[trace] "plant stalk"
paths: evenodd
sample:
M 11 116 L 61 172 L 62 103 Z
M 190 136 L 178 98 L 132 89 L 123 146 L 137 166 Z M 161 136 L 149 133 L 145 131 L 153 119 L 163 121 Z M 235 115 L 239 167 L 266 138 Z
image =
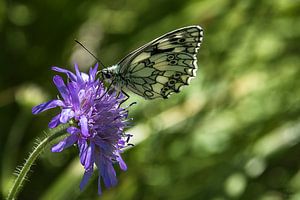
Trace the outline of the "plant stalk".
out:
M 67 133 L 66 129 L 71 126 L 71 123 L 65 123 L 67 124 L 62 124 L 55 128 L 51 129 L 50 129 L 46 132 L 46 136 L 43 140 L 39 141 L 32 151 L 19 172 L 10 191 L 8 195 L 7 200 L 14 200 L 16 199 L 19 192 L 20 192 L 29 171 L 34 162 L 47 146 L 51 142 L 57 138 L 62 136 Z

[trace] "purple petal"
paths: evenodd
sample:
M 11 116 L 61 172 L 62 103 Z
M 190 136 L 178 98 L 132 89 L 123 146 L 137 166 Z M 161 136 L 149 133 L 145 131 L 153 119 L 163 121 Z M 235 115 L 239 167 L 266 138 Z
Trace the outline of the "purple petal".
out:
M 81 130 L 76 127 L 69 127 L 68 129 L 67 127 L 67 132 L 71 134 L 75 134 L 81 132 L 79 131 Z
M 123 159 L 122 159 L 121 155 L 117 155 L 117 160 L 121 169 L 124 171 L 128 170 L 127 169 L 127 166 Z
M 62 109 L 61 115 L 60 118 L 60 122 L 63 123 L 67 123 L 70 119 L 74 117 L 74 111 L 72 109 L 68 108 L 66 109 Z
M 126 145 L 126 141 L 122 140 L 124 139 L 119 139 L 118 144 L 119 146 L 124 147 Z
M 87 82 L 88 82 L 90 78 L 88 74 L 81 72 L 81 76 L 83 81 L 85 81 L 82 83 Z
M 90 169 L 85 171 L 85 172 L 80 184 L 80 190 L 84 190 L 83 189 L 86 185 L 88 182 L 88 181 L 91 177 L 93 173 L 93 167 Z
M 90 68 L 89 74 L 90 76 L 90 80 L 91 82 L 95 80 L 96 78 L 96 76 L 98 68 L 98 63 L 96 63 L 94 68 Z
M 98 168 L 99 173 L 103 178 L 104 183 L 107 188 L 111 187 L 116 185 L 117 183 L 116 173 L 114 169 L 111 161 L 103 156 L 100 157 L 102 158 L 98 158 L 98 155 L 96 158 L 96 164 Z
M 87 116 L 82 115 L 80 119 L 80 122 L 81 132 L 84 137 L 88 137 L 90 136 L 89 134 L 88 125 L 88 121 L 86 117 Z
M 79 110 L 80 106 L 80 102 L 78 96 L 77 87 L 75 83 L 74 82 L 70 82 L 69 84 L 68 82 L 68 88 L 70 93 L 71 99 L 72 102 L 71 102 L 74 108 L 74 110 Z
M 59 144 L 54 145 L 51 149 L 52 152 L 60 152 L 66 148 L 70 147 L 72 145 L 78 140 L 78 136 L 76 135 L 71 135 L 69 136 L 63 140 L 58 143 Z
M 75 73 L 74 75 L 71 71 L 64 69 L 54 66 L 53 65 L 52 70 L 55 71 L 67 74 L 67 75 L 72 81 L 76 81 L 76 78 Z
M 80 72 L 77 64 L 75 64 L 75 69 L 77 80 L 76 80 L 81 86 L 84 82 L 82 78 L 81 73 L 82 72 Z
M 32 112 L 33 114 L 37 114 L 46 110 L 57 107 L 58 106 L 64 106 L 64 103 L 60 100 L 51 100 L 47 102 L 46 102 L 32 108 Z
M 106 166 L 106 169 L 102 170 L 101 171 L 103 179 L 105 186 L 109 188 L 110 187 L 112 187 L 118 184 L 117 183 L 116 173 L 113 167 L 112 163 L 108 163 Z
M 52 119 L 49 123 L 48 126 L 50 128 L 54 128 L 60 124 L 61 123 L 59 119 L 60 119 L 61 114 L 59 114 L 54 117 Z
M 78 141 L 79 153 L 80 161 L 83 166 L 84 164 L 86 155 L 86 151 L 88 147 L 88 145 L 86 141 L 87 140 L 79 139 Z
M 82 159 L 81 157 L 82 163 L 83 165 L 86 170 L 92 167 L 94 163 L 94 158 L 93 154 L 94 150 L 93 146 L 95 145 L 91 144 L 84 152 L 82 155 Z
M 55 75 L 53 78 L 53 81 L 61 95 L 66 102 L 70 101 L 69 100 L 69 92 L 63 80 L 59 75 Z
M 87 146 L 87 141 L 84 139 L 79 139 L 78 141 L 78 145 L 80 153 L 84 151 L 86 149 L 88 145 Z
M 113 147 L 114 146 L 110 144 L 106 141 L 102 139 L 98 136 L 95 136 L 94 138 L 94 142 L 97 143 L 95 144 L 101 148 L 101 150 L 104 150 L 106 152 L 111 152 Z

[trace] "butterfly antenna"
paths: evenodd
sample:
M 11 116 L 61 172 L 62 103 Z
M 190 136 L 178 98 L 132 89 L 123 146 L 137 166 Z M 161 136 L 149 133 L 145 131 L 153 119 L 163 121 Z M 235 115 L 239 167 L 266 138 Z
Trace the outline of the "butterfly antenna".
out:
M 74 41 L 77 43 L 88 52 L 91 56 L 97 60 L 97 62 L 98 62 L 103 66 L 101 67 L 106 68 L 104 64 L 103 64 L 99 58 L 98 58 L 90 51 L 81 43 L 77 40 L 75 39 Z

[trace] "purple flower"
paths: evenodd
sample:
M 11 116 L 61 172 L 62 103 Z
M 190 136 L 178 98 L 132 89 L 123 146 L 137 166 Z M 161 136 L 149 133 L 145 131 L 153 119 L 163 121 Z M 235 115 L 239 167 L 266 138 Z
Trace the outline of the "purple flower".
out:
M 77 65 L 75 65 L 76 74 L 61 68 L 53 67 L 52 70 L 66 74 L 69 81 L 65 84 L 61 76 L 55 74 L 53 81 L 60 93 L 61 99 L 52 100 L 32 108 L 32 113 L 36 114 L 55 107 L 61 107 L 61 112 L 52 119 L 49 124 L 49 128 L 53 128 L 61 124 L 72 120 L 76 122 L 76 126 L 69 127 L 67 131 L 70 135 L 51 148 L 52 152 L 60 152 L 73 144 L 77 144 L 79 149 L 80 162 L 84 166 L 85 172 L 82 180 L 80 184 L 80 190 L 86 185 L 93 172 L 94 164 L 97 166 L 99 174 L 98 183 L 98 193 L 101 194 L 101 187 L 100 183 L 102 178 L 106 187 L 111 187 L 117 184 L 116 172 L 113 167 L 113 163 L 118 163 L 122 170 L 126 170 L 127 166 L 120 155 L 130 135 L 123 133 L 127 123 L 128 110 L 119 107 L 120 103 L 124 98 L 122 94 L 118 96 L 114 93 L 108 94 L 103 85 L 96 77 L 97 70 L 98 66 L 91 68 L 88 74 L 80 72 Z

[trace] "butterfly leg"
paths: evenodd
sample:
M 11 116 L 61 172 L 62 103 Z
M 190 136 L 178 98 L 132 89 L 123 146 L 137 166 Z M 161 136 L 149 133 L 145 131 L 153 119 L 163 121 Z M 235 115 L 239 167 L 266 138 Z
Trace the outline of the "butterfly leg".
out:
M 105 93 L 99 98 L 102 99 L 104 95 L 105 96 L 108 92 L 109 93 L 110 90 L 113 83 L 113 80 L 106 89 Z
M 119 106 L 121 106 L 121 104 L 122 104 L 128 100 L 130 96 L 125 92 L 122 90 L 118 93 L 120 94 L 122 92 L 125 96 L 125 98 L 120 102 Z M 118 94 L 118 96 L 119 96 L 119 95 Z
M 126 97 L 120 102 L 119 107 L 122 105 L 120 104 L 122 104 L 128 100 L 130 96 L 124 91 L 122 89 L 121 92 L 119 94 L 122 92 Z M 133 105 L 137 104 L 137 102 L 134 102 L 130 103 L 127 107 L 127 108 L 132 106 Z

